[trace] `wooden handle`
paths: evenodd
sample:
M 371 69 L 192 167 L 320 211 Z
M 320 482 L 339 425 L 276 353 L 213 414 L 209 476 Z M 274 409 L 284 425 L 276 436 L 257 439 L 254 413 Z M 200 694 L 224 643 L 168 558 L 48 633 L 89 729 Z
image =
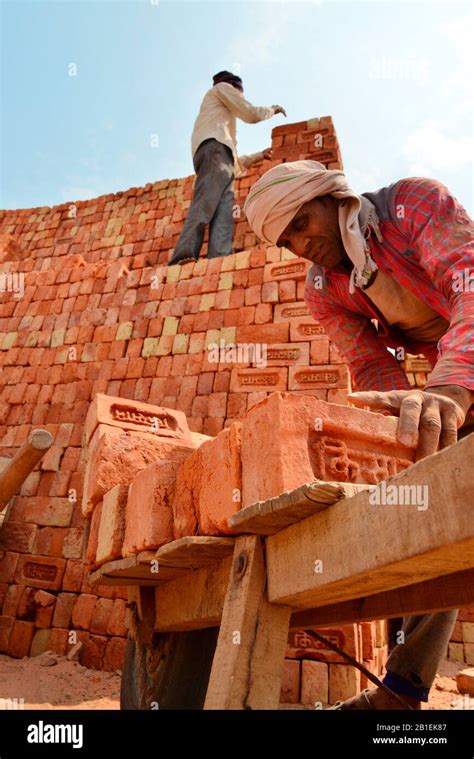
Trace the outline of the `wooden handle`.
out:
M 30 435 L 28 439 L 19 449 L 8 464 L 0 473 L 0 511 L 4 508 L 10 500 L 18 491 L 24 481 L 34 468 L 36 464 L 50 447 L 53 441 L 52 435 L 46 430 L 39 429 L 33 431 Z

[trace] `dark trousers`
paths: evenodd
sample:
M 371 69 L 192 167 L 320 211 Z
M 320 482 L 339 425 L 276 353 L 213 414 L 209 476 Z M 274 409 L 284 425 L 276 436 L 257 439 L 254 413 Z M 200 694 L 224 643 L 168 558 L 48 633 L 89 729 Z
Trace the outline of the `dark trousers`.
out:
M 172 263 L 188 257 L 198 258 L 203 242 L 206 226 L 209 225 L 208 258 L 228 255 L 232 252 L 233 230 L 233 198 L 234 160 L 230 148 L 214 139 L 209 139 L 201 143 L 193 158 L 194 167 L 197 175 L 191 204 L 173 255 L 170 261 Z

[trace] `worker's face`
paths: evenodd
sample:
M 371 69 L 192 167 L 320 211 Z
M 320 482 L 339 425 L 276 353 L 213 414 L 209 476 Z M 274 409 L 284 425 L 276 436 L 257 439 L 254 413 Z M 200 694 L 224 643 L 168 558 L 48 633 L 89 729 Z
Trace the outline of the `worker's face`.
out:
M 281 235 L 276 244 L 280 247 L 285 247 L 298 256 L 303 257 L 326 268 L 333 268 L 347 258 L 340 232 L 338 220 L 338 204 L 336 199 L 328 195 L 320 198 L 314 198 L 303 205 Z

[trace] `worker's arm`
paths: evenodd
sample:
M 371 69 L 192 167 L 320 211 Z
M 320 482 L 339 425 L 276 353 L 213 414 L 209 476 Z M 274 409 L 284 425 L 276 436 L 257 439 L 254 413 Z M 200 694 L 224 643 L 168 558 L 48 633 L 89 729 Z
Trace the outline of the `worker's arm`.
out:
M 457 437 L 457 430 L 464 422 L 470 407 L 474 402 L 474 344 L 472 328 L 474 321 L 474 289 L 470 279 L 474 263 L 474 229 L 472 220 L 445 186 L 432 180 L 427 180 L 421 185 L 401 181 L 395 204 L 404 211 L 401 227 L 410 247 L 418 257 L 420 263 L 436 289 L 442 292 L 448 305 L 450 326 L 438 344 L 439 357 L 424 391 L 413 390 L 408 393 L 362 393 L 350 400 L 361 405 L 387 409 L 400 415 L 398 435 L 402 442 L 418 442 L 417 458 L 421 458 L 455 442 Z
M 213 88 L 218 98 L 228 109 L 234 116 L 247 123 L 257 123 L 270 118 L 279 112 L 285 112 L 280 106 L 263 107 L 255 106 L 247 101 L 241 92 L 230 84 L 225 82 L 218 84 Z
M 249 167 L 266 159 L 271 161 L 272 153 L 272 148 L 268 148 L 263 151 L 259 151 L 253 154 L 243 155 L 239 155 L 239 161 L 241 165 L 245 168 L 249 168 Z

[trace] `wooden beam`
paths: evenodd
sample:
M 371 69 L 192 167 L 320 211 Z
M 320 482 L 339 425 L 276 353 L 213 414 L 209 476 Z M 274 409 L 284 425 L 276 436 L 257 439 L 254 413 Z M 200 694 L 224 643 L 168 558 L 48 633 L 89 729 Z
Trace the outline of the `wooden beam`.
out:
M 472 514 L 472 463 L 474 459 L 474 435 L 472 434 L 454 445 L 417 463 L 383 483 L 381 487 L 396 486 L 396 491 L 385 491 L 406 499 L 409 494 L 408 487 L 420 487 L 418 502 L 413 505 L 374 505 L 374 493 L 364 491 L 269 537 L 266 542 L 269 601 L 297 609 L 314 608 L 386 591 L 443 575 L 474 568 L 474 520 Z M 428 501 L 426 510 L 421 497 L 427 496 Z
M 32 432 L 29 437 L 18 450 L 7 465 L 3 468 L 0 474 L 0 511 L 4 508 L 10 500 L 18 491 L 26 478 L 33 470 L 35 466 L 52 444 L 53 440 L 52 434 L 45 430 L 37 429 Z
M 156 612 L 155 631 L 162 632 L 181 631 L 219 626 L 222 614 L 232 562 L 232 555 L 212 565 L 188 573 L 184 576 L 162 584 L 156 587 L 155 594 L 155 604 Z
M 268 604 L 265 593 L 266 575 L 263 544 L 257 536 L 244 536 L 237 539 L 217 643 L 204 708 L 208 710 L 223 709 L 277 709 L 278 707 L 285 652 L 287 643 L 290 608 Z
M 474 569 L 470 569 L 373 595 L 336 604 L 332 604 L 315 609 L 292 613 L 290 624 L 290 630 L 306 627 L 320 627 L 410 615 L 425 614 L 441 610 L 453 609 L 474 603 Z
M 264 501 L 255 503 L 232 515 L 228 520 L 229 526 L 237 532 L 264 535 L 271 535 L 290 525 L 327 508 L 343 498 L 352 496 L 361 491 L 368 489 L 371 485 L 332 482 L 316 481 L 303 485 L 295 489 Z

